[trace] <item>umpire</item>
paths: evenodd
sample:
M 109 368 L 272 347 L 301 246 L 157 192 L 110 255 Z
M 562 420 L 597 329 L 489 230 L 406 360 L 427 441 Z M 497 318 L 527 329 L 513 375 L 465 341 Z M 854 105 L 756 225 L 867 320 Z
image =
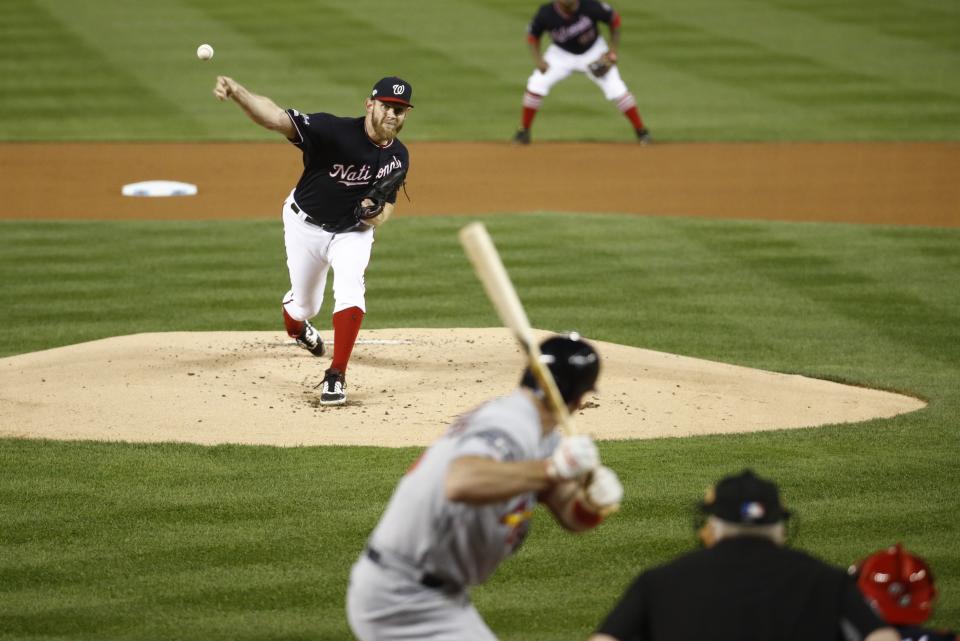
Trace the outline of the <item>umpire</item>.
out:
M 697 533 L 704 547 L 639 575 L 589 641 L 686 641 L 698 639 L 749 641 L 799 640 L 894 641 L 900 638 L 895 630 L 885 625 L 869 607 L 852 581 L 842 569 L 833 567 L 802 552 L 785 548 L 785 524 L 791 514 L 781 503 L 777 486 L 748 470 L 725 478 L 709 490 L 699 509 L 704 519 Z

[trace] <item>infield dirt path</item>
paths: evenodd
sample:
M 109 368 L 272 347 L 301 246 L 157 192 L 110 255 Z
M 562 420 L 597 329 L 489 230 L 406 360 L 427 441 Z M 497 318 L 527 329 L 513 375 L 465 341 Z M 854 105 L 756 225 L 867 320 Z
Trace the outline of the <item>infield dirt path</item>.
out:
M 410 147 L 412 164 L 408 190 L 411 202 L 400 201 L 398 215 L 472 215 L 486 213 L 536 211 L 586 212 L 947 226 L 960 226 L 960 143 L 664 144 L 660 145 L 543 143 L 526 147 L 500 143 L 412 143 Z M 0 144 L 0 217 L 23 219 L 189 219 L 273 217 L 302 170 L 299 150 L 281 141 L 275 143 L 145 144 L 124 143 L 68 144 Z M 123 184 L 154 179 L 178 180 L 198 185 L 198 196 L 173 198 L 130 198 L 119 195 Z
M 320 409 L 315 389 L 328 359 L 313 359 L 278 332 L 144 333 L 0 359 L 0 436 L 211 443 L 424 445 L 453 417 L 483 398 L 509 390 L 523 361 L 503 329 L 401 329 L 362 331 L 351 367 L 348 406 Z M 534 211 L 588 212 L 960 227 L 960 143 L 914 144 L 669 144 L 646 147 L 624 144 L 539 144 L 524 148 L 505 144 L 411 143 L 410 202 L 400 202 L 398 216 L 463 215 Z M 299 152 L 282 142 L 251 144 L 0 144 L 0 219 L 192 219 L 273 217 L 301 171 Z M 789 428 L 868 420 L 921 409 L 925 403 L 905 396 L 603 343 L 599 346 L 606 363 L 600 390 L 581 413 L 586 428 L 598 438 L 637 438 Z M 197 197 L 131 198 L 120 196 L 121 185 L 156 178 L 198 184 Z M 317 324 L 327 341 L 332 338 L 319 317 Z

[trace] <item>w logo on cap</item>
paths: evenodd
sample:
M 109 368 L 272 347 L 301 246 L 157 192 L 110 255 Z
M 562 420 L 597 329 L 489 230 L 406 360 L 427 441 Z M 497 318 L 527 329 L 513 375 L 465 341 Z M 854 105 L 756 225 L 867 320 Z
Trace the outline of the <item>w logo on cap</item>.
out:
M 407 106 L 412 106 L 411 102 L 413 90 L 411 84 L 397 76 L 388 76 L 378 81 L 374 86 L 371 95 L 372 98 L 387 102 L 394 102 L 403 104 Z

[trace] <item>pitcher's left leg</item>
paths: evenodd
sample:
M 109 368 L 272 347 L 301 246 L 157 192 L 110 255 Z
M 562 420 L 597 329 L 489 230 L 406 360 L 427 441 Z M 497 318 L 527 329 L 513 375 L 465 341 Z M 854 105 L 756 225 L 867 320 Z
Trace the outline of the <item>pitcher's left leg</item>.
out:
M 334 305 L 333 324 L 334 335 L 333 356 L 330 368 L 326 371 L 319 402 L 323 405 L 340 405 L 346 403 L 346 387 L 345 374 L 365 313 L 365 284 L 364 275 L 370 259 L 374 235 L 373 229 L 360 232 L 350 232 L 337 235 L 330 247 L 329 260 L 334 273 L 333 284 Z

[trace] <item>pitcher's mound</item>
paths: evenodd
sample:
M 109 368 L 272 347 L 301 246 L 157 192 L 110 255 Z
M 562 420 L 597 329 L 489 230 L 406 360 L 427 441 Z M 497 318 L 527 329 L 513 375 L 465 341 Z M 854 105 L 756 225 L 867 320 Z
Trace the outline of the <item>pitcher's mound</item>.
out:
M 155 333 L 124 336 L 0 359 L 0 436 L 147 442 L 178 441 L 206 444 L 235 443 L 290 446 L 332 444 L 395 446 L 426 445 L 438 436 L 454 416 L 493 396 L 509 392 L 518 382 L 524 361 L 510 332 L 498 329 L 398 329 L 362 331 L 347 376 L 348 404 L 340 407 L 319 407 L 319 385 L 330 358 L 315 358 L 278 332 Z M 593 341 L 602 358 L 599 388 L 575 418 L 579 426 L 600 439 L 625 439 L 794 428 L 888 417 L 922 408 L 925 404 L 915 398 L 792 375 L 779 374 L 608 343 Z

